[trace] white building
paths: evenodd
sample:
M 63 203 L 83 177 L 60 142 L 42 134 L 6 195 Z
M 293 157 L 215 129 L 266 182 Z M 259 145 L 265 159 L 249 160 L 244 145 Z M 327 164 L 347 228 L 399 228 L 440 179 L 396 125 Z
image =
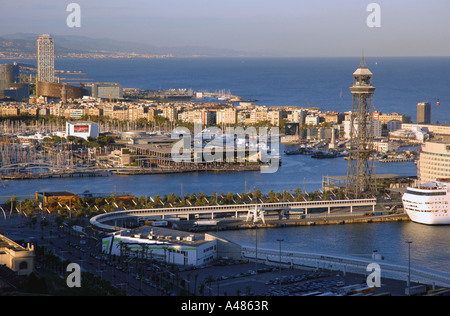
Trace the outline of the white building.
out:
M 304 124 L 305 120 L 305 118 L 306 112 L 302 110 L 295 110 L 290 114 L 288 116 L 288 120 L 291 122 L 295 123 Z
M 368 129 L 368 132 L 372 131 L 372 137 L 374 138 L 378 138 L 382 136 L 382 128 L 381 121 L 373 120 L 370 121 L 371 128 Z M 343 124 L 344 128 L 344 132 L 345 138 L 350 139 L 351 130 L 351 126 L 350 121 L 344 121 Z M 355 129 L 359 128 L 358 127 L 358 122 L 356 122 L 355 125 Z
M 429 134 L 426 128 L 424 128 L 417 126 L 413 126 L 409 128 L 405 128 L 398 130 L 389 133 L 389 137 L 392 139 L 398 139 L 413 140 L 418 141 L 423 143 L 424 142 L 428 139 L 429 139 Z
M 99 134 L 99 128 L 98 124 L 92 122 L 79 121 L 75 122 L 66 122 L 66 134 L 63 136 L 66 137 L 70 136 L 79 137 L 87 140 L 89 136 L 90 137 L 94 138 L 98 138 Z
M 305 124 L 308 125 L 316 126 L 320 123 L 320 119 L 319 116 L 315 115 L 307 115 L 305 118 Z
M 207 264 L 217 258 L 217 239 L 206 240 L 204 234 L 196 234 L 168 229 L 159 227 L 144 227 L 131 231 L 123 231 L 109 235 L 102 240 L 102 252 L 106 254 L 111 254 L 119 256 L 125 255 L 130 256 L 141 256 L 144 258 L 159 258 L 168 263 L 181 265 L 200 266 Z
M 388 141 L 375 141 L 373 142 L 374 150 L 380 153 L 384 153 L 398 149 L 399 145 L 396 143 Z

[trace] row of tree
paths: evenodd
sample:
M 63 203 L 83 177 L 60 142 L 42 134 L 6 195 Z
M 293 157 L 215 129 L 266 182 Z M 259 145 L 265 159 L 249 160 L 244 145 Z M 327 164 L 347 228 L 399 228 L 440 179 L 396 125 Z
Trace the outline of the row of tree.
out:
M 267 194 L 263 194 L 259 189 L 251 192 L 237 193 L 220 193 L 214 192 L 210 195 L 207 195 L 203 192 L 188 194 L 180 196 L 173 193 L 161 195 L 136 197 L 130 196 L 125 197 L 113 195 L 106 197 L 87 198 L 83 197 L 69 203 L 62 201 L 55 200 L 45 205 L 33 199 L 28 199 L 24 201 L 19 201 L 14 197 L 7 201 L 3 209 L 5 213 L 18 212 L 30 218 L 34 215 L 39 214 L 52 214 L 56 213 L 65 218 L 77 219 L 78 218 L 88 218 L 103 213 L 107 213 L 119 210 L 136 209 L 166 208 L 177 207 L 202 206 L 224 205 L 237 204 L 252 204 L 286 202 L 295 202 L 319 200 L 338 199 L 346 198 L 344 192 L 340 191 L 329 192 L 315 191 L 311 193 L 307 193 L 298 188 L 294 190 L 280 192 L 276 193 L 271 189 Z

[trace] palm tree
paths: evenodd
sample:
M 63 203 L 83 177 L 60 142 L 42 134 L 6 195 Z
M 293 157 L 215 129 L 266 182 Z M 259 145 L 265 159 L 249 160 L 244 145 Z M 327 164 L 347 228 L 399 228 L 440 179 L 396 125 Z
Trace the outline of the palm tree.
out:
M 197 272 L 194 276 L 194 296 L 196 296 L 197 286 L 197 282 L 199 274 Z
M 205 280 L 205 281 L 208 285 L 209 291 L 209 296 L 211 296 L 211 287 L 212 283 L 214 280 L 215 279 L 211 276 L 207 276 Z

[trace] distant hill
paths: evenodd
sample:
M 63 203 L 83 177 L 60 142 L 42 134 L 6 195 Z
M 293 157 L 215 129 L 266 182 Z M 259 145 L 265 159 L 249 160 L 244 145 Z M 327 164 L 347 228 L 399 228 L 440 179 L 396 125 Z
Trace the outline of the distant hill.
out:
M 92 38 L 81 36 L 68 36 L 56 35 L 50 34 L 55 41 L 55 55 L 60 56 L 67 56 L 70 54 L 103 54 L 107 55 L 122 54 L 165 55 L 170 55 L 174 57 L 191 57 L 195 56 L 214 57 L 249 57 L 247 53 L 237 51 L 230 49 L 222 49 L 210 47 L 189 46 L 177 47 L 160 47 L 149 44 L 120 41 L 103 38 Z M 39 35 L 27 33 L 18 33 L 14 34 L 0 35 L 0 56 L 3 54 L 9 55 L 13 54 L 35 56 L 36 54 L 36 41 Z

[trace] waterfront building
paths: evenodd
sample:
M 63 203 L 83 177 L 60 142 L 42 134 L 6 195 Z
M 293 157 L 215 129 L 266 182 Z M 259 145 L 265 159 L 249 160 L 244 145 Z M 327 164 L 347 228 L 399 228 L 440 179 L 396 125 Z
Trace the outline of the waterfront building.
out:
M 420 155 L 420 159 L 418 165 L 418 175 L 419 183 L 425 183 L 435 181 L 441 178 L 450 178 L 450 142 L 438 141 L 430 141 L 424 143 Z
M 120 83 L 88 83 L 87 82 L 86 87 L 92 97 L 97 98 L 108 100 L 118 100 L 123 99 L 123 89 Z
M 60 203 L 62 203 L 70 205 L 75 203 L 79 200 L 79 196 L 78 196 L 73 193 L 65 191 L 61 191 L 59 192 L 36 192 L 36 201 L 41 204 L 42 209 L 43 208 L 47 208 L 51 206 L 49 205 Z
M 143 258 L 159 258 L 168 263 L 186 266 L 202 266 L 212 262 L 217 256 L 217 247 L 218 241 L 214 238 L 208 238 L 203 234 L 185 232 L 177 230 L 173 230 L 162 227 L 158 227 L 155 225 L 167 225 L 167 221 L 149 221 L 153 226 L 146 226 L 133 230 L 123 230 L 117 233 L 110 234 L 102 240 L 102 253 L 120 256 L 140 256 Z
M 78 137 L 88 140 L 88 137 L 97 138 L 99 135 L 99 127 L 97 123 L 89 122 L 78 121 L 76 122 L 66 122 L 66 132 L 65 137 L 71 136 Z
M 0 100 L 5 99 L 19 101 L 28 101 L 29 97 L 29 84 L 20 82 L 20 69 L 17 63 L 11 64 L 4 64 L 0 65 Z
M 17 275 L 24 276 L 31 274 L 34 270 L 34 261 L 35 259 L 34 246 L 29 244 L 25 247 L 20 245 L 4 236 L 0 234 L 0 265 L 6 265 L 10 269 L 16 273 Z
M 425 130 L 430 133 L 434 135 L 436 137 L 450 137 L 450 125 L 445 125 L 425 124 L 402 123 L 402 129 L 421 128 L 419 129 Z
M 429 135 L 428 130 L 423 128 L 417 127 L 409 127 L 411 128 L 406 128 L 397 130 L 392 132 L 389 132 L 389 139 L 405 140 L 410 142 L 414 142 L 423 143 L 424 141 L 429 139 Z
M 55 56 L 54 51 L 54 41 L 49 34 L 39 35 L 37 42 L 37 82 L 46 82 L 55 83 L 55 69 L 54 60 Z
M 426 102 L 422 102 L 417 104 L 417 124 L 431 124 L 431 107 L 430 103 Z
M 373 115 L 373 119 L 376 120 L 381 121 L 382 124 L 386 124 L 390 121 L 398 121 L 402 123 L 410 123 L 411 121 L 411 117 L 407 115 L 401 114 L 395 112 L 390 114 L 384 113 L 382 113 L 378 111 L 374 111 Z

